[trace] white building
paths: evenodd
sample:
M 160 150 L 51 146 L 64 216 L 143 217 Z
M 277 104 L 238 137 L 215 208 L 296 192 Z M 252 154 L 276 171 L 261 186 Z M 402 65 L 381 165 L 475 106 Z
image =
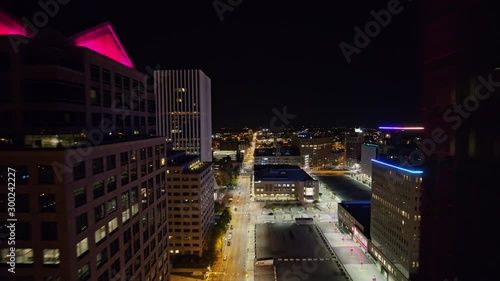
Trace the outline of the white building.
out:
M 361 148 L 361 166 L 360 164 L 361 179 L 362 181 L 370 184 L 371 186 L 372 168 L 372 163 L 371 159 L 377 159 L 377 150 L 378 146 L 374 144 L 368 143 L 364 143 Z
M 203 162 L 212 162 L 212 140 L 211 136 L 212 130 L 211 103 L 211 79 L 200 70 L 155 70 L 154 75 L 155 85 L 154 89 L 157 101 L 157 128 L 158 135 L 167 137 L 167 141 L 171 142 L 173 150 L 182 150 L 186 151 L 188 155 L 199 155 Z

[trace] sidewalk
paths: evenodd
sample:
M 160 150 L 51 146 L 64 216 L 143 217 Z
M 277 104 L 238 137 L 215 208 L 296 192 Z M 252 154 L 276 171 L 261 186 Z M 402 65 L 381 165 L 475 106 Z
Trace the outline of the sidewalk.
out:
M 336 223 L 332 218 L 327 215 L 322 215 L 320 219 L 316 224 L 327 240 L 340 261 L 352 279 L 354 281 L 370 281 L 374 277 L 380 281 L 384 278 L 378 269 L 373 258 L 368 253 L 352 240 L 348 234 L 345 234 L 338 230 Z

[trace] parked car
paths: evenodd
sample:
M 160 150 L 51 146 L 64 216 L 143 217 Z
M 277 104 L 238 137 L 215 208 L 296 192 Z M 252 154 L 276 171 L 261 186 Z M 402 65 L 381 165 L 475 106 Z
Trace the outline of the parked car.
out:
M 233 229 L 235 227 L 232 225 L 231 224 L 230 229 Z
M 227 255 L 225 255 L 223 259 L 225 262 L 227 259 Z
M 230 246 L 231 244 L 231 242 L 229 240 L 227 243 L 227 246 Z

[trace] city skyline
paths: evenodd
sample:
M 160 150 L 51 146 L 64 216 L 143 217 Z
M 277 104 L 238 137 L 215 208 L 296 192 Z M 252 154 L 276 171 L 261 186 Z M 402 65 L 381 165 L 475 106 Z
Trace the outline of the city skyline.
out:
M 498 132 L 500 100 L 500 33 L 496 29 L 500 23 L 493 1 L 376 0 L 351 3 L 282 1 L 261 2 L 237 0 L 181 1 L 160 4 L 146 0 L 137 5 L 115 1 L 23 0 L 0 4 L 0 182 L 6 187 L 0 191 L 0 269 L 0 280 L 31 281 L 179 281 L 191 276 L 210 281 L 266 281 L 307 280 L 461 281 L 476 280 L 481 272 L 494 270 L 489 256 L 495 247 L 475 247 L 468 244 L 494 212 L 492 188 L 500 167 L 500 136 Z
M 357 48 L 354 40 L 357 26 L 362 29 L 375 19 L 372 14 L 387 9 L 388 1 L 366 1 L 354 4 L 333 4 L 322 1 L 314 1 L 307 5 L 286 2 L 272 3 L 256 3 L 252 1 L 232 1 L 234 7 L 224 6 L 225 1 L 196 1 L 189 3 L 182 1 L 165 4 L 165 9 L 154 9 L 154 3 L 146 1 L 139 6 L 122 3 L 62 1 L 57 8 L 46 8 L 52 12 L 43 23 L 33 17 L 44 8 L 36 2 L 16 0 L 16 3 L 1 3 L 6 10 L 39 30 L 52 27 L 66 35 L 70 35 L 107 21 L 111 23 L 138 70 L 152 77 L 154 69 L 201 69 L 212 79 L 213 111 L 213 128 L 226 127 L 266 127 L 278 111 L 296 115 L 290 125 L 343 126 L 374 126 L 394 120 L 419 123 L 421 103 L 417 87 L 415 40 L 416 33 L 412 23 L 415 10 L 410 4 L 401 3 L 401 13 L 391 15 L 386 24 L 360 51 L 349 55 L 350 64 L 341 47 L 341 43 Z M 253 116 L 253 108 L 258 108 L 261 114 Z M 111 12 L 119 7 L 120 13 Z M 318 113 L 327 118 L 317 118 Z M 402 98 L 406 103 L 403 107 Z

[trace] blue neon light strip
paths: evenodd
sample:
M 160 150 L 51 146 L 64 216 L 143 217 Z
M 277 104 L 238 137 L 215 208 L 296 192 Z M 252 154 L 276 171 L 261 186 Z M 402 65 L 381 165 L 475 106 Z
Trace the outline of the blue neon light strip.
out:
M 373 144 L 369 143 L 365 143 L 363 144 L 367 146 L 378 147 L 378 145 Z
M 423 174 L 423 171 L 417 170 L 410 170 L 406 169 L 393 165 L 383 162 L 380 161 L 375 159 L 371 159 L 372 162 L 375 162 L 380 164 L 383 165 L 390 167 L 407 172 L 414 174 Z

